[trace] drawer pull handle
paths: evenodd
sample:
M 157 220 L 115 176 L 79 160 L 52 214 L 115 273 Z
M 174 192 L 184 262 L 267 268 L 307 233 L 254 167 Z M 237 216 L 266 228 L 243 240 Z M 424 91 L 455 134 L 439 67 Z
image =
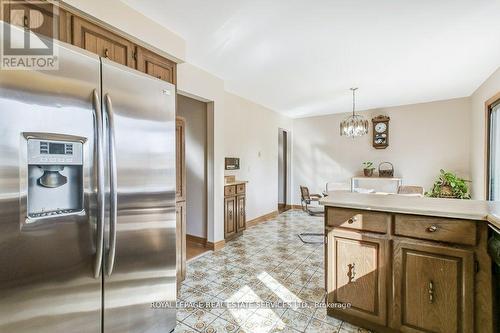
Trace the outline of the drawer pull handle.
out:
M 348 264 L 348 271 L 347 275 L 349 280 L 348 283 L 355 282 L 354 279 L 356 274 L 355 271 L 355 263 L 351 263 L 353 264 Z
M 104 54 L 105 58 L 109 58 L 109 50 L 107 48 L 104 50 Z
M 429 297 L 429 303 L 432 304 L 433 304 L 434 300 L 434 285 L 432 279 L 429 283 L 429 287 L 428 291 Z
M 347 222 L 349 223 L 347 224 L 352 224 L 357 221 L 357 218 L 355 217 L 351 217 L 353 218 L 349 218 Z
M 426 230 L 427 232 L 432 233 L 437 231 L 438 229 L 438 227 L 434 225 L 432 225 L 426 228 Z
M 29 20 L 27 16 L 25 15 L 23 18 L 23 27 L 27 29 L 29 29 Z

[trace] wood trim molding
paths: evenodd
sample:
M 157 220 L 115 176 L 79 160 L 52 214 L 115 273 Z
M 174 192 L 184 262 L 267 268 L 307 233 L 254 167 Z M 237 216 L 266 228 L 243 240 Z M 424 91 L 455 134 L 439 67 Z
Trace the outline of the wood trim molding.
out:
M 186 239 L 187 241 L 199 244 L 205 247 L 207 246 L 207 239 L 205 238 L 192 235 L 186 234 Z
M 484 181 L 485 187 L 485 199 L 488 200 L 489 198 L 489 172 L 490 174 L 489 166 L 490 158 L 489 160 L 490 138 L 490 122 L 491 106 L 498 101 L 500 101 L 500 91 L 485 101 L 485 136 L 484 134 L 485 141 L 484 148 L 485 146 L 484 157 L 484 171 L 485 177 Z
M 256 225 L 267 221 L 278 216 L 279 214 L 277 210 L 275 211 L 274 211 L 256 218 L 248 221 L 246 223 L 247 227 L 255 226 Z
M 207 242 L 205 247 L 213 251 L 217 251 L 221 249 L 225 246 L 225 240 L 220 240 L 222 241 L 212 242 Z

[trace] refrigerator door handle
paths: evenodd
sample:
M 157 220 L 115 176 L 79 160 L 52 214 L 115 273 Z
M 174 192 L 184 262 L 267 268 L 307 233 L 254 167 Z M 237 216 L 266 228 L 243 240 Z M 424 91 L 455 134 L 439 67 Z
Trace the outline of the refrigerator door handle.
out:
M 110 95 L 106 93 L 105 100 L 106 111 L 108 122 L 108 135 L 109 149 L 108 147 L 109 155 L 110 181 L 110 228 L 109 251 L 107 260 L 106 271 L 107 276 L 111 275 L 113 270 L 116 250 L 116 240 L 117 204 L 117 192 L 116 183 L 117 185 L 116 164 L 115 137 L 114 130 L 114 119 L 112 101 Z
M 96 147 L 97 179 L 97 218 L 96 229 L 97 227 L 96 251 L 94 269 L 94 277 L 98 279 L 101 273 L 103 253 L 104 241 L 104 227 L 105 205 L 104 173 L 104 165 L 103 144 L 102 140 L 103 134 L 103 119 L 101 109 L 101 104 L 97 90 L 93 90 L 93 102 L 95 125 L 96 130 L 94 134 L 94 140 Z

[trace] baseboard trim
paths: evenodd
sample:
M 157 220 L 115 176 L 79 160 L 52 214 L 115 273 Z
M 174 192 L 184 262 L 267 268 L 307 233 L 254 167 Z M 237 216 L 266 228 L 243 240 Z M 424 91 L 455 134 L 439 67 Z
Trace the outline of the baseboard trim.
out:
M 210 250 L 215 251 L 222 249 L 225 245 L 225 240 L 220 241 L 213 243 L 215 242 L 208 242 L 206 238 L 190 235 L 186 235 L 186 240 L 200 245 Z
M 278 216 L 279 214 L 279 212 L 277 210 L 272 212 L 261 216 L 254 219 L 250 220 L 246 222 L 246 226 L 249 227 L 254 226 L 267 221 Z
M 278 204 L 278 211 L 280 214 L 288 210 L 292 209 L 292 205 L 288 204 Z
M 206 247 L 207 243 L 207 239 L 202 237 L 186 234 L 186 241 L 187 241 L 199 244 L 203 246 L 204 247 Z
M 217 251 L 221 249 L 225 246 L 225 240 L 220 240 L 222 241 L 212 242 L 207 242 L 205 247 L 213 251 Z

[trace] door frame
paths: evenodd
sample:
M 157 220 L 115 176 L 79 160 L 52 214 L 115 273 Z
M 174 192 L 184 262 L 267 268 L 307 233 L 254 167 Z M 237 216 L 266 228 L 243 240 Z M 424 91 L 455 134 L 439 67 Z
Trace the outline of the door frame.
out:
M 201 244 L 208 250 L 211 250 L 209 238 L 210 231 L 213 230 L 213 218 L 211 218 L 214 207 L 214 197 L 213 193 L 214 175 L 214 161 L 213 159 L 214 143 L 213 137 L 214 133 L 213 109 L 214 111 L 213 101 L 208 100 L 198 96 L 178 90 L 177 89 L 176 94 L 205 104 L 206 139 L 205 155 L 204 162 L 205 166 L 204 170 L 205 184 L 203 190 L 206 196 L 205 201 L 205 208 L 203 212 L 204 219 L 203 223 L 204 229 L 204 239 L 186 234 L 187 238 L 197 243 L 203 242 L 205 244 Z M 179 114 L 178 98 L 176 98 L 176 116 L 185 119 L 185 117 Z M 185 122 L 187 127 L 188 121 Z M 185 162 L 186 168 L 187 166 L 187 162 Z M 186 207 L 186 214 L 188 210 Z M 185 185 L 187 193 L 187 184 L 186 187 Z
M 290 172 L 289 161 L 290 163 L 290 156 L 291 156 L 289 147 L 292 145 L 289 145 L 290 131 L 286 129 L 282 128 L 278 128 L 278 137 L 283 133 L 283 141 L 281 146 L 278 138 L 278 157 L 281 150 L 283 151 L 283 188 L 279 188 L 278 191 L 283 191 L 283 201 L 284 207 L 280 207 L 279 194 L 278 195 L 278 212 L 281 213 L 291 209 L 291 204 L 289 204 L 289 194 L 288 196 L 289 188 Z M 280 173 L 279 162 L 278 160 L 278 177 L 281 177 Z

